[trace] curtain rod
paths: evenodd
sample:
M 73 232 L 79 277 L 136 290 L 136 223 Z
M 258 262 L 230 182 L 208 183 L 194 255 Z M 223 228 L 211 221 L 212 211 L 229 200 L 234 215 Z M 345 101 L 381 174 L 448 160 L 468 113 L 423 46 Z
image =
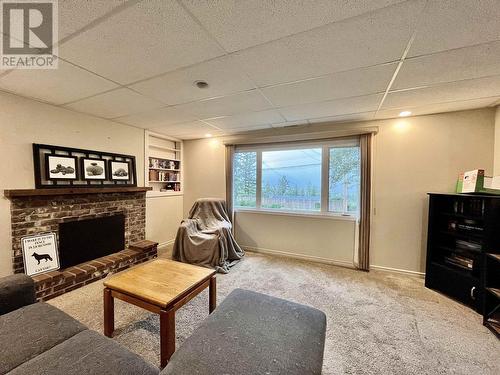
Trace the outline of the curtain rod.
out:
M 366 128 L 345 129 L 322 131 L 314 131 L 286 134 L 275 134 L 269 135 L 247 134 L 224 137 L 222 143 L 226 145 L 258 144 L 288 142 L 321 140 L 324 139 L 341 138 L 365 134 L 378 134 L 378 127 L 364 127 Z

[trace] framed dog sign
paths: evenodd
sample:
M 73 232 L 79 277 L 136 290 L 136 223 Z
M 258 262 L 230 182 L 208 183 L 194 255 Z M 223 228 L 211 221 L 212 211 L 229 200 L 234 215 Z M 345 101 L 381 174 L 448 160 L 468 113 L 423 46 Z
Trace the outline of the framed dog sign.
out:
M 50 271 L 59 269 L 59 261 L 57 248 L 56 233 L 47 233 L 45 234 L 40 234 L 21 238 L 25 270 L 27 275 L 31 276 Z

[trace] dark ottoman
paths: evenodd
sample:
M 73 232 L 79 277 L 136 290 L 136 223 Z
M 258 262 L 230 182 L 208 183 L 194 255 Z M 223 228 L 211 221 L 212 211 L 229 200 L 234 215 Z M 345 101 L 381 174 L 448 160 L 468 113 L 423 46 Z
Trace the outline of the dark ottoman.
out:
M 258 293 L 236 288 L 222 303 L 181 346 L 174 354 L 162 374 L 183 375 L 201 374 L 205 375 L 236 374 L 280 374 L 295 375 L 320 374 L 322 366 L 326 326 L 326 315 L 317 309 Z

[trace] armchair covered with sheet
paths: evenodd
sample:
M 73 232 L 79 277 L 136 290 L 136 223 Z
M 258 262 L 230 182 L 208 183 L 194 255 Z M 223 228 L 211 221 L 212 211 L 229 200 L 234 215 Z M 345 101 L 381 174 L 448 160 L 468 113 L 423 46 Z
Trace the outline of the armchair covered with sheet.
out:
M 244 256 L 244 252 L 237 243 L 232 232 L 232 225 L 227 214 L 225 201 L 221 199 L 206 198 L 204 199 L 198 199 L 194 204 L 189 213 L 188 219 L 182 221 L 177 233 L 172 256 L 174 260 L 206 267 L 213 268 L 222 273 L 228 273 L 230 267 L 238 261 Z

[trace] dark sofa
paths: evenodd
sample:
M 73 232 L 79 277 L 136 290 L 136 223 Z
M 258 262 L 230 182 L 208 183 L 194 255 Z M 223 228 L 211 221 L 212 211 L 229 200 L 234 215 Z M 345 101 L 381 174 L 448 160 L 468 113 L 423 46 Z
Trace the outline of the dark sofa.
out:
M 326 326 L 326 316 L 318 310 L 288 301 L 236 288 L 176 351 L 160 375 L 227 374 L 321 374 Z M 57 308 L 35 300 L 33 280 L 23 275 L 15 275 L 0 279 L 0 374 L 61 375 L 85 374 L 90 375 L 112 374 L 158 375 L 159 370 L 119 344 L 88 328 Z

